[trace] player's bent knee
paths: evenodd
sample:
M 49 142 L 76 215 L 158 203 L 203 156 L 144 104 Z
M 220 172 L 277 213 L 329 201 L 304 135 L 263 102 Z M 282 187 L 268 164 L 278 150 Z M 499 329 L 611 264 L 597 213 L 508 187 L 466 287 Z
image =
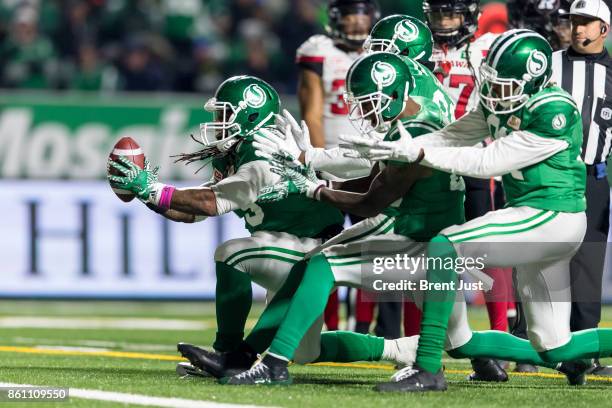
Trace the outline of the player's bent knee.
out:
M 239 250 L 247 248 L 245 244 L 244 239 L 234 239 L 225 242 L 217 247 L 214 254 L 214 262 L 226 262 L 233 255 Z

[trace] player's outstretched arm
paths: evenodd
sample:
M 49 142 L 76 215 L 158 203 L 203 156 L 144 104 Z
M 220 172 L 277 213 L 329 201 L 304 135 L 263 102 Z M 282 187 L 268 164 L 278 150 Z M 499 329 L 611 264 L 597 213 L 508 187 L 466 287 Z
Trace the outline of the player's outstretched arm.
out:
M 283 129 L 284 136 L 275 133 L 262 130 L 263 135 L 284 149 L 290 150 L 291 146 L 288 144 L 288 140 L 293 139 L 299 151 L 294 154 L 297 160 L 301 163 L 317 171 L 325 172 L 342 179 L 350 179 L 368 176 L 372 168 L 372 163 L 366 159 L 360 159 L 348 158 L 344 156 L 345 150 L 337 147 L 329 149 L 317 147 L 313 147 L 310 141 L 310 132 L 308 126 L 304 120 L 298 123 L 288 111 L 284 110 L 281 115 L 276 115 L 275 123 L 278 129 Z
M 484 116 L 481 105 L 476 110 L 469 112 L 457 120 L 448 125 L 442 129 L 419 137 L 415 139 L 415 147 L 433 146 L 436 147 L 450 147 L 473 146 L 481 142 L 489 136 L 489 129 Z
M 496 140 L 484 148 L 472 147 L 425 147 L 422 165 L 458 175 L 480 178 L 488 178 L 503 175 L 532 165 L 540 162 L 567 148 L 568 142 L 558 139 L 541 137 L 526 131 L 515 131 L 504 137 Z
M 186 223 L 193 223 L 197 222 L 202 221 L 208 217 L 205 216 L 199 216 L 192 214 L 185 213 L 180 211 L 170 209 L 168 210 L 163 210 L 151 204 L 146 203 L 146 206 L 151 210 L 159 214 L 170 221 Z
M 387 166 L 373 179 L 367 192 L 365 193 L 355 193 L 323 187 L 320 189 L 319 200 L 330 204 L 343 211 L 363 217 L 371 217 L 379 214 L 397 200 L 405 195 L 416 181 L 421 178 L 428 176 L 431 171 L 416 164 L 410 164 L 398 166 L 392 164 Z
M 173 186 L 158 182 L 158 167 L 152 169 L 149 162 L 145 160 L 145 167 L 141 169 L 126 158 L 121 157 L 116 160 L 109 160 L 108 166 L 114 168 L 121 174 L 120 176 L 108 174 L 108 178 L 112 186 L 118 188 L 132 192 L 142 201 L 146 204 L 150 204 L 160 211 L 175 210 L 188 214 L 199 216 L 212 216 L 217 214 L 215 195 L 209 187 L 200 187 L 189 189 L 178 189 Z M 175 219 L 183 221 L 185 217 L 174 212 Z

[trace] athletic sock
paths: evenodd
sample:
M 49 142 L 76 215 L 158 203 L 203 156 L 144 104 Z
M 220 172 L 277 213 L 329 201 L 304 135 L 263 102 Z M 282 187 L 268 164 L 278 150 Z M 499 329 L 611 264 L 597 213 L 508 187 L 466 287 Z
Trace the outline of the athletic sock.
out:
M 304 335 L 316 320 L 323 312 L 327 303 L 328 296 L 334 285 L 334 278 L 332 270 L 324 255 L 318 254 L 309 261 L 301 283 L 294 295 L 288 310 L 269 348 L 271 353 L 283 356 L 289 360 L 293 359 L 295 351 Z
M 216 262 L 216 274 L 217 278 L 216 289 L 216 311 L 217 329 L 216 338 L 213 344 L 213 348 L 220 352 L 226 352 L 236 349 L 243 339 L 245 323 L 251 308 L 252 302 L 252 290 L 250 277 L 245 273 L 238 270 L 222 262 Z
M 270 345 L 291 304 L 291 300 L 300 284 L 304 275 L 306 263 L 305 261 L 300 261 L 294 265 L 283 285 L 263 311 L 254 327 L 246 338 L 245 343 L 258 353 L 263 353 Z
M 321 334 L 320 343 L 321 341 L 321 351 L 319 356 L 315 362 L 344 362 L 367 361 L 378 361 L 382 359 L 385 340 L 384 338 L 363 334 L 345 331 L 335 331 L 331 332 L 325 332 Z
M 426 291 L 416 360 L 416 364 L 423 369 L 432 373 L 437 373 L 442 367 L 442 357 L 448 322 L 455 302 L 456 274 L 453 267 L 457 256 L 452 243 L 445 236 L 435 236 L 428 245 L 428 257 L 433 260 L 433 268 L 428 269 L 427 278 L 430 285 L 436 283 L 442 284 L 440 290 L 430 290 Z
M 382 358 L 384 360 L 392 361 L 404 366 L 411 366 L 415 362 L 417 346 L 419 339 L 419 335 L 414 335 L 416 336 L 404 337 L 392 340 L 384 340 L 384 348 Z
M 449 355 L 454 358 L 487 358 L 512 361 L 519 363 L 531 364 L 551 368 L 555 368 L 557 364 L 544 361 L 537 352 L 531 345 L 529 341 L 517 337 L 505 332 L 491 330 L 491 331 L 472 332 L 472 337 L 469 342 L 458 348 L 448 351 Z
M 540 353 L 540 356 L 545 360 L 553 363 L 558 362 L 578 360 L 612 356 L 612 329 L 588 329 L 572 333 L 572 337 L 568 343 L 560 347 Z

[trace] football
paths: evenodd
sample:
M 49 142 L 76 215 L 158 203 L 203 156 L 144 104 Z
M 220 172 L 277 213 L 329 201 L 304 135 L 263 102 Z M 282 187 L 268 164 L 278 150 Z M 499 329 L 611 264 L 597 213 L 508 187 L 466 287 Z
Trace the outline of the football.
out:
M 140 168 L 144 168 L 144 163 L 145 157 L 141 148 L 136 141 L 135 141 L 130 137 L 122 137 L 113 147 L 113 149 L 109 155 L 110 159 L 115 160 L 121 156 L 125 157 L 130 161 L 134 163 Z M 110 186 L 114 192 L 122 201 L 127 202 L 131 201 L 136 196 L 128 191 L 116 188 Z M 117 170 L 111 167 L 108 172 L 113 175 L 121 175 Z

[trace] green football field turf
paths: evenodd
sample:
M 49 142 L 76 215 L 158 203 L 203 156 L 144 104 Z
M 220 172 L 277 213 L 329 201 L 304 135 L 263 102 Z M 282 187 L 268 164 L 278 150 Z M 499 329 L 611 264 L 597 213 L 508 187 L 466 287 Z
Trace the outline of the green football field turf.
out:
M 494 406 L 545 407 L 608 406 L 612 395 L 612 380 L 592 378 L 587 386 L 575 388 L 566 385 L 564 378 L 547 369 L 536 375 L 511 375 L 510 382 L 503 384 L 470 383 L 465 380 L 469 367 L 469 361 L 444 359 L 450 391 L 442 393 L 382 395 L 372 391 L 374 385 L 389 378 L 394 371 L 388 363 L 364 363 L 336 366 L 294 366 L 290 368 L 295 385 L 288 387 L 234 387 L 217 385 L 212 379 L 181 379 L 175 373 L 175 366 L 181 359 L 175 351 L 176 342 L 182 341 L 210 345 L 214 335 L 214 306 L 209 303 L 119 302 L 43 302 L 3 301 L 0 305 L 0 383 L 70 387 L 74 390 L 100 390 L 139 395 L 194 400 L 205 406 L 218 402 L 249 405 L 302 407 L 307 406 L 461 407 L 490 407 Z M 130 406 L 123 403 L 73 397 L 68 402 L 12 404 L 0 401 L 0 408 L 10 406 L 105 407 Z M 487 329 L 486 311 L 482 308 L 470 309 L 472 328 Z M 602 326 L 612 327 L 612 308 L 605 308 Z M 257 307 L 252 316 L 257 316 Z

